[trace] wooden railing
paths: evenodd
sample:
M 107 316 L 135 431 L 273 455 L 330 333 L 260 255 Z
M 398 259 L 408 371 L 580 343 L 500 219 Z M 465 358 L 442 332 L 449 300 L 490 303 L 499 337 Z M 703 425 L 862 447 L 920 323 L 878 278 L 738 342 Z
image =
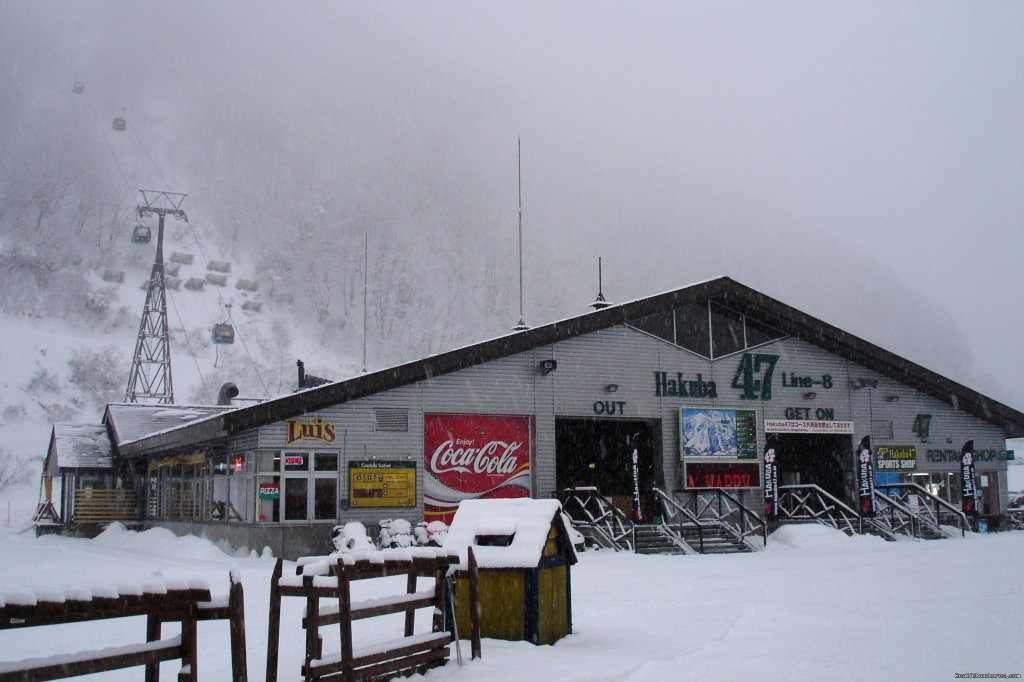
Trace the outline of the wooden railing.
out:
M 42 682 L 145 665 L 145 682 L 159 682 L 159 662 L 179 659 L 182 665 L 177 677 L 179 682 L 195 682 L 198 678 L 198 621 L 227 619 L 230 623 L 232 682 L 246 682 L 244 599 L 242 585 L 232 576 L 228 597 L 213 601 L 208 587 L 200 587 L 184 582 L 121 587 L 96 594 L 81 589 L 66 595 L 59 590 L 5 590 L 16 599 L 0 602 L 0 630 L 74 623 L 115 618 L 146 616 L 146 642 L 52 656 L 0 662 L 0 682 Z M 161 640 L 162 624 L 169 622 L 181 622 L 181 634 Z
M 385 552 L 373 562 L 368 558 L 355 560 L 349 555 L 332 555 L 328 557 L 307 557 L 299 560 L 295 576 L 283 576 L 283 561 L 278 560 L 271 580 L 266 682 L 276 682 L 278 678 L 278 655 L 280 635 L 281 601 L 283 597 L 300 597 L 306 600 L 305 617 L 302 622 L 305 633 L 305 654 L 302 672 L 304 680 L 335 680 L 339 682 L 351 682 L 367 680 L 387 680 L 393 677 L 420 673 L 446 663 L 451 636 L 445 628 L 446 575 L 450 566 L 459 564 L 459 556 L 440 553 L 411 555 L 404 551 L 389 555 Z M 400 637 L 373 645 L 357 648 L 353 646 L 352 621 L 397 613 L 405 613 L 404 635 Z M 352 602 L 351 581 L 400 575 L 407 576 L 407 593 L 384 598 Z M 340 653 L 323 655 L 320 628 L 336 624 L 340 630 Z M 433 616 L 431 632 L 414 633 L 415 610 L 432 608 Z M 430 589 L 417 591 L 418 577 L 430 577 L 435 581 Z M 479 631 L 478 627 L 473 650 L 479 651 Z M 322 605 L 322 599 L 334 601 Z
M 128 522 L 136 520 L 135 505 L 135 494 L 133 490 L 113 489 L 80 488 L 74 492 L 74 508 L 72 520 L 75 523 L 109 523 L 117 521 Z

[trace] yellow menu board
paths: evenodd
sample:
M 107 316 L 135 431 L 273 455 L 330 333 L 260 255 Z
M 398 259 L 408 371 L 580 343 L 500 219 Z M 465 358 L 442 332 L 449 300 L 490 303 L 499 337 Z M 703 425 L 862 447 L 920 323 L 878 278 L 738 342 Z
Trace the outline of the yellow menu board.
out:
M 414 462 L 372 460 L 349 462 L 349 489 L 350 507 L 355 508 L 384 507 L 416 507 L 416 466 Z

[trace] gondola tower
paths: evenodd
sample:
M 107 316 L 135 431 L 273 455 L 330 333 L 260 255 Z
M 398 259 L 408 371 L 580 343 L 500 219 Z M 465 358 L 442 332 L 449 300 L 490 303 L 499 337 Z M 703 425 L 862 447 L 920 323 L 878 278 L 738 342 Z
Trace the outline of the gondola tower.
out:
M 139 218 L 155 215 L 159 218 L 156 254 L 149 282 L 124 402 L 131 403 L 174 404 L 170 352 L 163 253 L 164 223 L 167 215 L 187 222 L 187 216 L 180 206 L 187 195 L 165 191 L 149 190 L 140 190 L 144 204 L 137 207 Z

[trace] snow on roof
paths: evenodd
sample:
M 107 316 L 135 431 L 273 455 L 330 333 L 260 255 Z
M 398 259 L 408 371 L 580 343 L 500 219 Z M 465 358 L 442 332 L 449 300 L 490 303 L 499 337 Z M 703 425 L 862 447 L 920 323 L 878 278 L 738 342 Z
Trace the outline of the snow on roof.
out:
M 56 456 L 56 469 L 108 469 L 112 467 L 112 449 L 105 425 L 57 423 L 53 425 L 53 433 L 51 439 L 50 456 Z M 53 462 L 49 465 L 53 468 Z
M 560 503 L 553 499 L 540 499 L 519 498 L 515 499 L 489 499 L 463 500 L 460 504 L 448 532 L 444 545 L 445 550 L 459 553 L 461 566 L 468 564 L 468 547 L 473 546 L 478 565 L 482 568 L 533 568 L 539 564 L 550 528 L 562 509 Z M 479 536 L 509 536 L 511 540 L 508 546 L 482 546 L 476 543 Z
M 226 411 L 238 409 L 239 405 L 221 406 L 208 406 L 149 405 L 122 403 L 114 403 L 107 406 L 107 414 L 117 438 L 119 446 L 144 437 L 217 416 Z

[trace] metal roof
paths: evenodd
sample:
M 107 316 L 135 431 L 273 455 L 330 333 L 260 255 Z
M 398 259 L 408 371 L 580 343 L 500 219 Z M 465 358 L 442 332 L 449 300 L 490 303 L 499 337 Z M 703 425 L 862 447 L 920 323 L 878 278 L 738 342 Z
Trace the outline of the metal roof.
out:
M 111 443 L 105 425 L 57 423 L 53 427 L 48 454 L 48 471 L 55 473 L 62 469 L 110 469 L 113 463 Z
M 684 305 L 713 299 L 789 334 L 893 379 L 1002 428 L 1008 438 L 1024 437 L 1024 414 L 1012 408 L 746 286 L 725 276 L 668 292 L 612 306 L 382 370 L 317 387 L 227 412 L 191 425 L 148 436 L 118 448 L 125 456 L 144 456 L 179 449 L 366 396 L 636 320 Z
M 234 405 L 216 406 L 156 405 L 129 403 L 114 403 L 107 406 L 103 419 L 120 451 L 124 444 L 132 442 L 144 437 L 168 431 L 239 408 Z

